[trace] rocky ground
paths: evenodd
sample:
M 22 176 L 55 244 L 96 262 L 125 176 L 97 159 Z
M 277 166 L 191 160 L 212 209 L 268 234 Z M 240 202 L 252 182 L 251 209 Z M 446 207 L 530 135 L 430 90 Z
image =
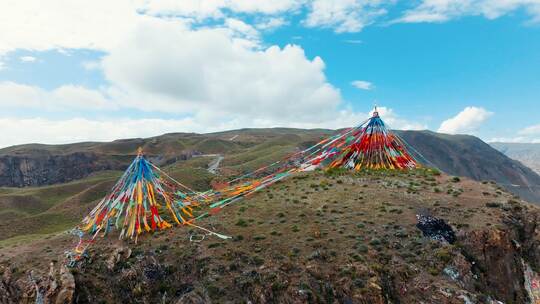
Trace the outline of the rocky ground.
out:
M 538 207 L 519 200 L 492 182 L 479 182 L 442 175 L 426 170 L 405 173 L 387 172 L 365 172 L 357 174 L 337 171 L 327 173 L 315 172 L 295 176 L 225 209 L 213 217 L 200 221 L 199 225 L 232 236 L 232 240 L 222 240 L 185 226 L 142 237 L 137 244 L 115 240 L 111 238 L 101 239 L 91 247 L 88 259 L 77 268 L 68 269 L 63 266 L 63 252 L 75 245 L 75 238 L 65 233 L 32 242 L 6 246 L 0 249 L 0 303 L 35 303 L 38 296 L 46 303 L 372 303 L 511 303 L 537 303 L 537 273 L 540 269 L 539 236 L 536 228 L 539 215 Z M 449 224 L 457 237 L 452 243 L 424 235 L 417 225 L 417 214 L 436 217 Z

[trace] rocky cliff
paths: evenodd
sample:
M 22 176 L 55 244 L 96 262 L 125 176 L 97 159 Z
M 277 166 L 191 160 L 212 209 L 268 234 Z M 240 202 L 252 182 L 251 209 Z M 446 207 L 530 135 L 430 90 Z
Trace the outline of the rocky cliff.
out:
M 109 157 L 104 157 L 91 152 L 77 152 L 65 154 L 54 154 L 41 150 L 32 153 L 28 153 L 23 155 L 6 155 L 0 156 L 0 185 L 14 187 L 35 186 L 62 183 L 85 177 L 94 172 L 105 170 L 118 170 L 125 169 L 127 162 Z

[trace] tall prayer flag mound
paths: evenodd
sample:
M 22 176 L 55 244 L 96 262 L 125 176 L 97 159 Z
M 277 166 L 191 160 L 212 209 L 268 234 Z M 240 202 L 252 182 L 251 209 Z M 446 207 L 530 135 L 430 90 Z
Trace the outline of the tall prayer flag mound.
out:
M 191 200 L 184 192 L 180 191 L 179 186 L 184 186 L 164 173 L 157 167 L 147 160 L 140 149 L 138 154 L 107 196 L 106 195 L 83 221 L 82 230 L 94 235 L 100 232 L 107 233 L 112 226 L 120 230 L 120 238 L 133 238 L 145 231 L 149 232 L 169 228 L 172 222 L 179 224 L 186 224 L 193 216 L 191 207 L 198 204 Z

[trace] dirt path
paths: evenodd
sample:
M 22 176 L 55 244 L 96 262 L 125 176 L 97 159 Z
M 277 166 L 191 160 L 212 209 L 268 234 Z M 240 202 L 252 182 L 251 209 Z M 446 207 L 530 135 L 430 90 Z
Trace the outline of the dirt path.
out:
M 207 171 L 212 174 L 217 174 L 217 171 L 221 162 L 224 158 L 222 155 L 216 155 L 217 157 L 213 161 L 209 163 Z
M 212 174 L 217 174 L 218 169 L 220 164 L 224 158 L 224 156 L 220 154 L 202 154 L 200 155 L 196 155 L 193 157 L 215 157 L 215 159 L 211 161 L 208 165 L 207 171 Z

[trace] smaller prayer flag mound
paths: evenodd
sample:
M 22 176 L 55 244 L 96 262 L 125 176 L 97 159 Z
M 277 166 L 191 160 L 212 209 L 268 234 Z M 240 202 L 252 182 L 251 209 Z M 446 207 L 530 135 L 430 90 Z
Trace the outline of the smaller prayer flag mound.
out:
M 140 148 L 138 154 L 108 195 L 103 198 L 99 203 L 83 221 L 80 229 L 96 236 L 99 232 L 108 233 L 111 227 L 121 230 L 119 238 L 135 238 L 144 231 L 148 232 L 165 229 L 172 226 L 171 221 L 180 224 L 186 224 L 193 218 L 192 207 L 198 204 L 190 199 L 186 194 L 178 189 L 180 184 L 165 174 L 145 158 Z

